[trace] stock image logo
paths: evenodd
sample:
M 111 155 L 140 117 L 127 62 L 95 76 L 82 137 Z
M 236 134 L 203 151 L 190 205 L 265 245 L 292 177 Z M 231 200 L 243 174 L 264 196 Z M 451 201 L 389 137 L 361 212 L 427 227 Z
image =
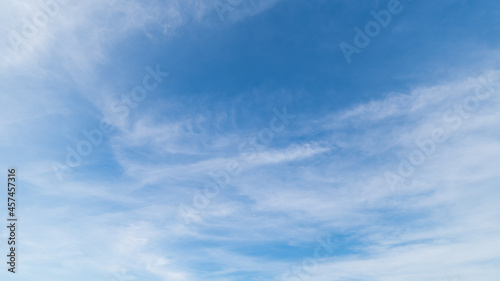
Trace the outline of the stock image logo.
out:
M 2 253 L 4 260 L 0 280 L 205 281 L 275 280 L 286 281 L 371 281 L 375 280 L 464 281 L 498 281 L 500 274 L 498 245 L 500 184 L 500 72 L 499 1 L 332 0 L 310 1 L 262 0 L 130 0 L 120 1 L 2 0 L 0 16 L 3 38 L 0 45 L 0 160 L 4 165 Z

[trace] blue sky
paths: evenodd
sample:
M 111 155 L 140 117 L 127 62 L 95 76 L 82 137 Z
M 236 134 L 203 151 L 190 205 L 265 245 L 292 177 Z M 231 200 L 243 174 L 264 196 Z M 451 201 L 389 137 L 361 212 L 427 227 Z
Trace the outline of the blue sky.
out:
M 220 281 L 251 280 L 386 281 L 498 280 L 500 256 L 499 172 L 500 30 L 500 2 L 494 1 L 445 0 L 441 1 L 232 0 L 56 1 L 2 1 L 1 17 L 0 92 L 3 100 L 0 120 L 2 168 L 18 168 L 19 238 L 17 274 L 0 270 L 1 280 L 183 280 Z M 392 17 L 348 62 L 340 46 L 342 42 L 355 46 L 356 28 L 364 29 L 374 19 L 373 12 Z M 7 254 L 7 243 L 1 242 L 0 249 Z M 8 236 L 3 228 L 2 241 Z

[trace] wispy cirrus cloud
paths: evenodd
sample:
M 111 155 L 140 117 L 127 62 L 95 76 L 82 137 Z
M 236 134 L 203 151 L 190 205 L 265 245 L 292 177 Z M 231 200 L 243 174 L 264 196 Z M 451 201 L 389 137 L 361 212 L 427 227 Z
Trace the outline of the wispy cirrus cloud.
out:
M 301 28 L 314 33 L 298 19 L 323 9 L 328 15 L 354 3 L 321 1 L 305 5 L 301 17 L 289 16 L 301 26 L 290 26 L 280 9 L 292 14 L 295 3 L 255 0 L 255 11 L 235 5 L 222 23 L 211 1 L 180 1 L 69 2 L 28 42 L 20 53 L 14 53 L 8 40 L 2 43 L 1 91 L 5 102 L 2 112 L 2 151 L 5 159 L 20 166 L 23 189 L 21 270 L 20 280 L 105 280 L 124 270 L 138 280 L 280 280 L 284 273 L 313 255 L 318 237 L 332 237 L 335 248 L 330 259 L 299 275 L 310 280 L 436 280 L 451 278 L 462 280 L 497 280 L 498 242 L 498 172 L 500 148 L 498 144 L 499 101 L 498 72 L 488 65 L 462 75 L 468 79 L 426 80 L 405 91 L 370 89 L 372 96 L 326 111 L 316 110 L 317 103 L 327 103 L 329 97 L 318 88 L 297 86 L 297 80 L 307 80 L 297 65 L 288 64 L 297 54 L 285 50 L 306 50 L 323 54 L 332 42 L 317 40 L 318 35 L 302 40 Z M 64 160 L 66 145 L 75 145 L 84 137 L 81 132 L 95 128 L 103 120 L 114 116 L 111 108 L 144 79 L 146 65 L 157 66 L 171 75 L 122 120 L 82 164 L 67 173 L 63 181 L 57 180 L 49 163 Z M 210 172 L 219 172 L 235 161 L 241 170 L 188 225 L 177 208 L 180 203 L 188 205 L 207 183 L 218 184 Z M 400 163 L 421 147 L 416 142 L 430 138 L 438 127 L 448 135 L 393 191 L 383 175 L 388 170 L 396 173 Z M 283 131 L 278 132 L 250 158 L 238 148 L 270 127 L 274 108 L 281 109 L 284 103 L 295 117 Z M 22 17 L 30 19 L 41 8 L 36 2 L 7 2 L 1 32 L 23 29 Z M 204 46 L 198 51 L 221 56 L 207 62 L 187 61 L 182 50 L 193 42 Z M 215 80 L 242 90 L 231 94 L 212 85 L 201 92 L 191 84 L 200 84 Z M 251 57 L 239 65 L 218 51 Z M 240 80 L 224 76 L 230 71 L 249 78 L 249 85 L 237 85 Z M 244 20 L 259 15 L 266 19 L 251 26 Z M 403 19 L 393 28 L 400 33 L 409 26 Z M 325 29 L 340 22 L 324 20 L 318 29 Z M 269 52 L 259 53 L 263 41 L 272 46 Z M 479 88 L 481 96 L 490 91 L 489 98 L 473 100 Z M 376 42 L 363 55 L 368 56 L 379 49 Z M 391 59 L 385 56 L 373 63 L 378 67 Z M 189 67 L 202 69 L 199 77 L 188 71 Z M 259 83 L 254 70 L 270 81 Z M 189 41 L 196 36 L 211 38 L 204 41 Z M 271 66 L 286 65 L 278 74 Z M 315 76 L 313 84 L 328 83 Z M 368 79 L 357 76 L 357 85 Z M 228 32 L 227 38 L 212 30 Z M 183 44 L 165 44 L 179 39 Z M 416 74 L 407 65 L 405 73 Z M 294 34 L 282 33 L 286 26 Z M 386 43 L 382 34 L 377 42 Z M 242 41 L 241 33 L 250 38 Z

